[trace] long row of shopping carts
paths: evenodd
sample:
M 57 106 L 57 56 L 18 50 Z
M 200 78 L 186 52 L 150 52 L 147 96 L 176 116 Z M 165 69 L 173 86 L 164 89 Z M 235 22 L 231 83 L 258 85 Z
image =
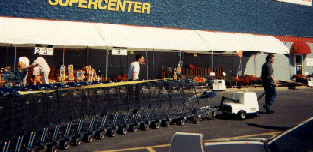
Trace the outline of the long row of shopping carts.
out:
M 129 131 L 135 132 L 139 129 L 146 130 L 153 128 L 157 129 L 161 126 L 167 127 L 174 123 L 180 125 L 184 125 L 188 119 L 198 124 L 202 116 L 208 114 L 215 114 L 216 109 L 209 107 L 209 99 L 215 96 L 215 93 L 206 91 L 200 93 L 193 83 L 182 81 L 157 80 L 159 81 L 133 81 L 104 84 L 100 84 L 76 87 L 62 88 L 58 88 L 54 90 L 28 91 L 20 91 L 18 95 L 8 95 L 0 97 L 0 139 L 1 147 L 3 152 L 12 151 L 55 151 L 58 149 L 68 149 L 70 145 L 80 145 L 81 141 L 90 142 L 94 139 L 102 139 L 106 136 L 114 137 L 118 133 L 124 135 Z

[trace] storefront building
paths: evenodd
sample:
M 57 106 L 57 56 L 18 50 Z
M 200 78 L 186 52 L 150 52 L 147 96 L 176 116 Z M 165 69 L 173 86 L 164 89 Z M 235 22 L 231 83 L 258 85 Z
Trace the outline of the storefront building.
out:
M 312 20 L 313 10 L 312 6 L 308 6 L 271 0 L 244 0 L 228 1 L 214 0 L 210 1 L 202 0 L 197 1 L 179 0 L 143 0 L 137 1 L 115 0 L 27 0 L 23 1 L 15 0 L 5 0 L 0 2 L 0 16 L 4 17 L 21 18 L 25 18 L 37 20 L 49 20 L 72 21 L 127 25 L 145 27 L 155 27 L 175 29 L 202 30 L 235 33 L 247 33 L 274 36 L 282 42 L 291 50 L 290 54 L 280 55 L 276 55 L 276 61 L 274 65 L 275 77 L 279 80 L 289 80 L 294 74 L 312 75 L 313 69 L 313 56 L 310 51 L 313 47 L 313 42 L 312 38 L 313 34 Z M 176 67 L 179 60 L 184 59 L 184 65 L 192 64 L 197 66 L 206 68 L 211 66 L 224 68 L 227 75 L 234 75 L 238 72 L 239 58 L 235 55 L 215 54 L 213 62 L 210 54 L 200 54 L 196 55 L 192 53 L 180 53 L 178 49 L 174 52 L 156 52 L 147 49 L 146 51 L 142 50 L 133 52 L 129 52 L 129 56 L 116 56 L 109 54 L 109 77 L 113 77 L 118 74 L 127 73 L 127 66 L 135 59 L 134 54 L 141 53 L 147 56 L 147 63 L 143 67 L 140 74 L 141 79 L 147 79 L 160 78 L 162 66 Z M 65 65 L 72 64 L 80 68 L 86 65 L 91 65 L 96 69 L 100 69 L 105 70 L 106 60 L 106 51 L 94 49 L 84 49 L 66 48 L 65 59 Z M 260 68 L 265 61 L 265 54 L 261 53 L 253 56 L 243 57 L 243 65 L 241 74 L 260 76 Z M 2 45 L 1 50 L 1 56 L 8 58 L 0 62 L 2 67 L 13 63 L 14 56 L 12 52 L 14 49 L 13 45 Z M 58 67 L 62 64 L 63 49 L 55 49 L 53 57 L 47 57 L 48 62 L 52 65 Z M 28 50 L 28 55 L 33 54 L 33 50 L 21 47 L 17 49 L 17 53 Z M 296 42 L 297 46 L 292 45 Z M 294 49 L 295 46 L 300 49 Z

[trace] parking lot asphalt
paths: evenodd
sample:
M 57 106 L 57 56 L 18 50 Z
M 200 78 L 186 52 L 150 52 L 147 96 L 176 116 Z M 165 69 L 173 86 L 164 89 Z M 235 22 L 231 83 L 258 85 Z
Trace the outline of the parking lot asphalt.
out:
M 148 152 L 161 152 L 169 150 L 171 140 L 175 132 L 191 132 L 203 134 L 203 139 L 205 142 L 215 140 L 243 139 L 248 138 L 257 138 L 268 139 L 277 135 L 291 128 L 305 120 L 313 116 L 313 112 L 312 108 L 313 104 L 313 88 L 305 87 L 299 87 L 291 90 L 286 87 L 278 87 L 278 96 L 273 106 L 274 114 L 266 114 L 262 106 L 264 103 L 264 97 L 259 101 L 260 111 L 260 115 L 257 117 L 249 117 L 245 120 L 240 120 L 235 117 L 231 117 L 227 118 L 223 117 L 219 111 L 214 119 L 211 115 L 203 117 L 200 123 L 196 124 L 190 121 L 183 126 L 173 124 L 168 127 L 161 127 L 158 129 L 150 129 L 146 131 L 140 130 L 136 132 L 129 132 L 125 135 L 117 135 L 114 137 L 106 137 L 101 140 L 92 139 L 94 141 L 87 143 L 82 142 L 82 144 L 78 146 L 72 146 L 66 151 L 73 152 L 98 152 L 117 151 L 124 152 L 129 151 Z M 220 104 L 222 96 L 232 98 L 235 92 L 243 91 L 254 92 L 259 96 L 264 92 L 262 87 L 257 87 L 253 88 L 241 88 L 243 89 L 232 88 L 221 92 L 217 92 L 217 96 L 209 99 L 209 106 L 215 106 Z

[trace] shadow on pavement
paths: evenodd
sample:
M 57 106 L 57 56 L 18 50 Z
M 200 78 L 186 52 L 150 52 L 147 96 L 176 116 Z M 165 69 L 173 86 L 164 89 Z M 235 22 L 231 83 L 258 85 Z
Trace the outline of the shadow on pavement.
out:
M 271 129 L 282 131 L 286 131 L 286 130 L 291 128 L 287 127 L 283 127 L 273 126 L 268 126 L 260 125 L 253 123 L 247 123 L 248 126 L 259 127 L 257 128 Z

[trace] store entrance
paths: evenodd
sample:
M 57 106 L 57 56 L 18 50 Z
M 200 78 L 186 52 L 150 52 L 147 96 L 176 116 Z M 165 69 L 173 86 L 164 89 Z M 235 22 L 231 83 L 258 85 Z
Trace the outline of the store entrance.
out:
M 295 60 L 296 74 L 303 74 L 303 55 L 301 54 L 296 54 L 295 56 Z

